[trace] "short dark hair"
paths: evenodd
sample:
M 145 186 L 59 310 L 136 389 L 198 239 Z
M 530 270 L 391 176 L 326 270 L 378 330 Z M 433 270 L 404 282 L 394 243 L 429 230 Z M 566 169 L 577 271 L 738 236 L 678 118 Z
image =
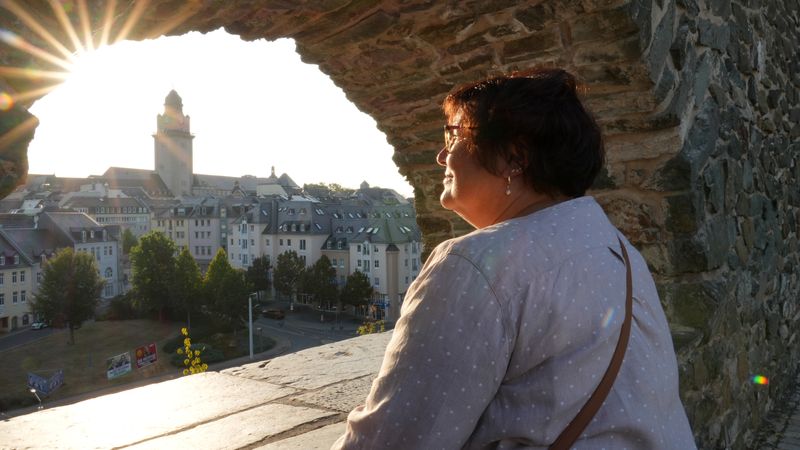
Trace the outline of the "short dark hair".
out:
M 457 87 L 444 100 L 443 108 L 448 119 L 452 119 L 459 110 L 463 111 L 460 134 L 471 137 L 470 151 L 474 152 L 480 164 L 489 172 L 498 175 L 497 158 L 521 165 L 525 182 L 538 192 L 554 195 L 562 194 L 572 198 L 582 196 L 591 185 L 604 163 L 604 147 L 599 126 L 579 100 L 574 76 L 562 69 L 534 69 L 495 77 Z

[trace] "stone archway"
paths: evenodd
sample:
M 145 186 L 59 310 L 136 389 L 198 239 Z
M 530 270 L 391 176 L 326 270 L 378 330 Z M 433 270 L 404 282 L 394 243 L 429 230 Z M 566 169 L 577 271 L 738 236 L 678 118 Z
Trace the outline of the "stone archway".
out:
M 701 447 L 746 447 L 754 443 L 752 429 L 793 384 L 800 357 L 795 341 L 800 320 L 796 300 L 800 293 L 798 231 L 800 200 L 797 138 L 800 134 L 800 66 L 793 54 L 800 36 L 798 13 L 779 2 L 761 3 L 741 0 L 627 0 L 433 1 L 429 0 L 212 2 L 160 0 L 117 2 L 115 11 L 107 12 L 111 2 L 88 0 L 61 14 L 45 0 L 27 1 L 22 15 L 17 1 L 0 2 L 0 26 L 45 49 L 50 44 L 30 18 L 63 43 L 73 42 L 62 23 L 90 23 L 95 36 L 127 34 L 131 40 L 221 28 L 247 39 L 294 37 L 303 61 L 319 65 L 361 110 L 371 115 L 395 149 L 394 160 L 414 187 L 419 221 L 427 247 L 469 229 L 467 225 L 438 206 L 441 171 L 434 163 L 434 152 L 441 146 L 439 102 L 455 84 L 532 65 L 559 65 L 577 74 L 586 86 L 586 100 L 605 130 L 608 153 L 607 169 L 593 190 L 616 222 L 644 254 L 656 276 L 674 334 L 682 376 L 682 394 Z M 25 150 L 36 123 L 25 109 L 35 95 L 3 114 L 0 123 L 0 192 L 8 193 L 27 171 Z M 0 89 L 15 93 L 32 91 L 50 82 L 5 69 Z M 6 44 L 0 62 L 4 67 L 50 69 L 47 63 Z M 748 383 L 748 375 L 766 372 L 773 381 L 770 396 Z

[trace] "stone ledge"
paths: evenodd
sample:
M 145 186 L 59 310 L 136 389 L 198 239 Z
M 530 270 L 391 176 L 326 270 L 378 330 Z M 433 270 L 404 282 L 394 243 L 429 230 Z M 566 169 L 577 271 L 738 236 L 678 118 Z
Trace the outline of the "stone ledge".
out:
M 243 366 L 170 380 L 8 419 L 0 422 L 0 434 L 3 448 L 28 449 L 93 448 L 182 448 L 229 449 L 252 448 L 275 449 L 327 449 L 343 432 L 347 412 L 364 400 L 381 363 L 391 332 L 354 338 Z

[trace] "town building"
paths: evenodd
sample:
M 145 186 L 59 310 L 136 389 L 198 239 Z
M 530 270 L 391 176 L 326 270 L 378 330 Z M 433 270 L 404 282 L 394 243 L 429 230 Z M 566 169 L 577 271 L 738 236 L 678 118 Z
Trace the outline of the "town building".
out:
M 0 229 L 0 333 L 14 330 L 28 325 L 34 321 L 30 306 L 30 299 L 34 292 L 34 284 L 33 279 L 38 270 L 39 264 L 33 260 L 24 252 Z

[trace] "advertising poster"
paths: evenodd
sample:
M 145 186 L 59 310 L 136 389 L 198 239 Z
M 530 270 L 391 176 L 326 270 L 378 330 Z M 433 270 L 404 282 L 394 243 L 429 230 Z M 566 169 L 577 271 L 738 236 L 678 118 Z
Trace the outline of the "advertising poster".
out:
M 27 373 L 28 383 L 28 387 L 36 389 L 37 392 L 44 395 L 48 395 L 54 391 L 64 383 L 64 376 L 63 369 L 59 369 L 48 379 L 45 378 L 33 373 Z
M 135 350 L 136 364 L 137 369 L 147 366 L 156 362 L 157 360 L 157 352 L 155 342 L 147 345 L 139 347 Z
M 119 377 L 132 371 L 129 351 L 124 353 L 107 359 L 107 378 L 110 380 Z

